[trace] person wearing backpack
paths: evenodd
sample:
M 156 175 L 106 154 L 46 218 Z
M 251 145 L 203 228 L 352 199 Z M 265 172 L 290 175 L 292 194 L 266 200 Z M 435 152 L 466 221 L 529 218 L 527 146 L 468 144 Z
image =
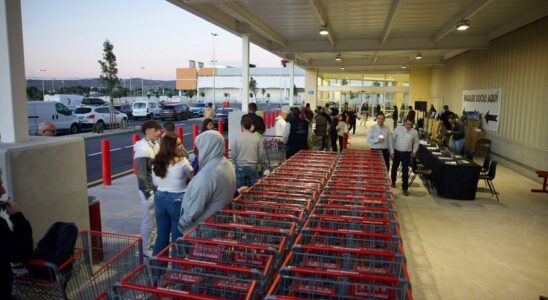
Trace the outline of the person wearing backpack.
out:
M 0 299 L 10 299 L 11 295 L 13 279 L 13 275 L 10 263 L 19 262 L 24 262 L 30 259 L 33 253 L 33 246 L 32 229 L 30 224 L 24 216 L 18 204 L 13 201 L 2 201 L 0 204 L 0 209 L 9 215 L 9 220 L 12 225 L 11 227 L 3 217 L 0 217 Z M 4 196 L 5 191 L 1 177 L 1 169 L 0 171 L 0 197 Z
M 288 121 L 284 130 L 282 139 L 287 146 L 286 154 L 286 158 L 288 159 L 299 151 L 308 149 L 308 141 L 312 136 L 312 130 L 310 129 L 309 122 L 305 120 L 300 117 L 300 109 L 297 107 L 293 107 L 291 110 L 293 117 L 290 121 Z

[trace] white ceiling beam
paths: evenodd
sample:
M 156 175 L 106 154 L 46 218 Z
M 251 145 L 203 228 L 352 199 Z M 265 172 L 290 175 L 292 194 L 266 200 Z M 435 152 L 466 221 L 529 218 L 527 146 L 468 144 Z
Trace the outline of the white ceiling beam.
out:
M 383 36 L 380 44 L 384 44 L 384 43 L 387 39 L 390 33 L 394 18 L 400 6 L 401 2 L 400 0 L 393 0 L 391 6 L 390 10 L 385 23 L 383 32 Z
M 238 0 L 182 0 L 182 2 L 192 5 L 199 4 L 215 4 L 219 3 L 236 1 Z
M 249 24 L 253 26 L 256 31 L 264 36 L 264 37 L 285 47 L 287 43 L 286 39 L 263 22 L 257 17 L 248 11 L 243 7 L 239 4 L 235 2 L 225 2 L 216 4 L 216 7 L 238 20 Z
M 310 59 L 304 54 L 300 53 L 296 53 L 295 55 L 295 59 L 298 60 L 299 60 L 305 64 L 309 64 L 310 63 Z
M 365 58 L 359 58 L 343 59 L 342 64 L 332 59 L 311 59 L 309 63 L 305 67 L 335 67 L 343 65 L 346 67 L 349 66 L 355 67 L 366 66 L 397 66 L 399 67 L 403 65 L 407 66 L 424 65 L 428 66 L 433 65 L 444 65 L 443 57 L 439 56 L 425 57 L 420 60 L 411 59 L 411 60 L 407 57 L 384 57 L 380 56 L 375 62 L 373 57 Z
M 531 14 L 527 15 L 522 18 L 520 18 L 513 20 L 508 20 L 504 26 L 498 27 L 495 31 L 488 35 L 488 39 L 491 40 L 499 37 L 503 35 L 542 18 L 548 16 L 548 4 L 542 8 L 537 10 L 536 10 Z
M 454 18 L 447 23 L 433 36 L 433 41 L 438 42 L 454 30 L 456 30 L 456 25 L 461 21 L 465 19 L 469 19 L 476 14 L 493 1 L 494 0 L 474 0 L 471 5 L 464 10 Z
M 333 48 L 335 45 L 335 39 L 334 32 L 325 13 L 325 12 L 322 8 L 320 2 L 317 0 L 309 0 L 310 5 L 313 7 L 313 11 L 320 24 L 320 26 L 326 26 L 328 31 L 328 38 L 331 45 Z
M 469 50 L 470 49 L 458 49 L 450 51 L 443 56 L 443 60 L 447 60 L 452 58 L 465 52 Z
M 281 50 L 284 53 L 324 53 L 344 52 L 383 51 L 414 51 L 444 49 L 486 49 L 490 46 L 486 37 L 451 37 L 437 43 L 428 38 L 400 38 L 388 39 L 385 43 L 381 45 L 379 39 L 347 40 L 341 40 L 337 41 L 337 45 L 333 47 L 326 41 L 317 40 L 315 41 L 302 41 L 288 42 L 287 47 Z

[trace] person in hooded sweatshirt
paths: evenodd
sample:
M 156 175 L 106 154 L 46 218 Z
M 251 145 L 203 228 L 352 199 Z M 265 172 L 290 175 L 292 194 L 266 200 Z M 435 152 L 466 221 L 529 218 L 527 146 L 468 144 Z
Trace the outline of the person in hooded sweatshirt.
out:
M 232 201 L 236 187 L 236 174 L 233 166 L 225 156 L 225 144 L 223 136 L 217 131 L 209 130 L 197 136 L 196 141 L 196 145 L 200 154 L 199 159 L 200 171 L 189 183 L 182 202 L 182 214 L 179 220 L 179 231 L 183 234 L 196 225 L 227 205 Z

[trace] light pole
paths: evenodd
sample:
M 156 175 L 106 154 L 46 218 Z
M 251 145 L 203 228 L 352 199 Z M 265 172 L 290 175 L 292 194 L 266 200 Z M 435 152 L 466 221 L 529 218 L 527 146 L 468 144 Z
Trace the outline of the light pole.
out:
M 45 87 L 44 82 L 44 78 L 42 75 L 42 89 L 43 99 L 44 101 L 45 93 Z M 44 69 L 39 69 L 40 72 L 45 72 L 48 70 Z
M 216 107 L 215 90 L 215 83 L 216 75 L 215 62 L 216 64 L 215 55 L 215 37 L 219 34 L 211 32 L 213 43 L 213 58 L 211 62 L 213 63 L 213 107 Z
M 144 81 L 143 77 L 144 73 L 142 75 L 142 81 L 141 88 L 142 86 L 141 95 L 144 100 Z M 145 67 L 143 66 L 140 67 L 141 70 L 145 70 Z

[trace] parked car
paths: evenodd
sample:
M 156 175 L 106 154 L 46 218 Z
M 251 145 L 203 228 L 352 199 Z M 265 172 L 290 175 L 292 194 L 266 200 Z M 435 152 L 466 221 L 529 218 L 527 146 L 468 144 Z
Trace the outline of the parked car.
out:
M 158 101 L 154 101 L 150 100 L 151 101 L 137 101 L 132 104 L 133 114 L 134 119 L 141 118 L 145 118 L 150 119 L 159 118 L 161 109 L 160 104 Z
M 81 100 L 81 105 L 105 105 L 106 103 L 107 102 L 100 98 L 85 98 Z
M 231 107 L 229 108 L 218 108 L 215 110 L 214 125 L 216 129 L 218 125 L 218 121 L 223 121 L 224 125 L 224 128 L 228 128 L 228 116 L 230 112 L 241 111 L 240 109 Z
M 203 112 L 207 106 L 207 104 L 205 103 L 194 103 L 190 108 L 191 111 L 193 115 L 193 117 L 201 117 L 203 116 Z
M 121 105 L 116 105 L 114 106 L 119 112 L 124 113 L 127 115 L 128 119 L 132 119 L 133 117 L 133 112 L 132 105 L 128 104 L 125 104 Z
M 29 134 L 33 135 L 37 134 L 39 124 L 44 121 L 48 121 L 54 124 L 58 132 L 68 132 L 73 134 L 79 132 L 81 128 L 80 127 L 79 120 L 75 114 L 66 106 L 60 102 L 48 101 L 32 101 L 27 103 L 29 130 Z
M 84 128 L 92 128 L 95 124 L 100 125 L 104 128 L 108 127 L 110 120 L 109 106 L 81 106 L 77 108 L 74 111 L 78 118 L 83 129 Z M 126 128 L 128 124 L 128 118 L 126 114 L 114 109 L 114 118 L 113 123 L 120 125 L 121 128 Z
M 163 122 L 165 119 L 182 120 L 187 120 L 191 118 L 193 114 L 192 113 L 189 106 L 186 104 L 164 104 L 163 108 L 161 110 L 160 114 L 160 118 Z

